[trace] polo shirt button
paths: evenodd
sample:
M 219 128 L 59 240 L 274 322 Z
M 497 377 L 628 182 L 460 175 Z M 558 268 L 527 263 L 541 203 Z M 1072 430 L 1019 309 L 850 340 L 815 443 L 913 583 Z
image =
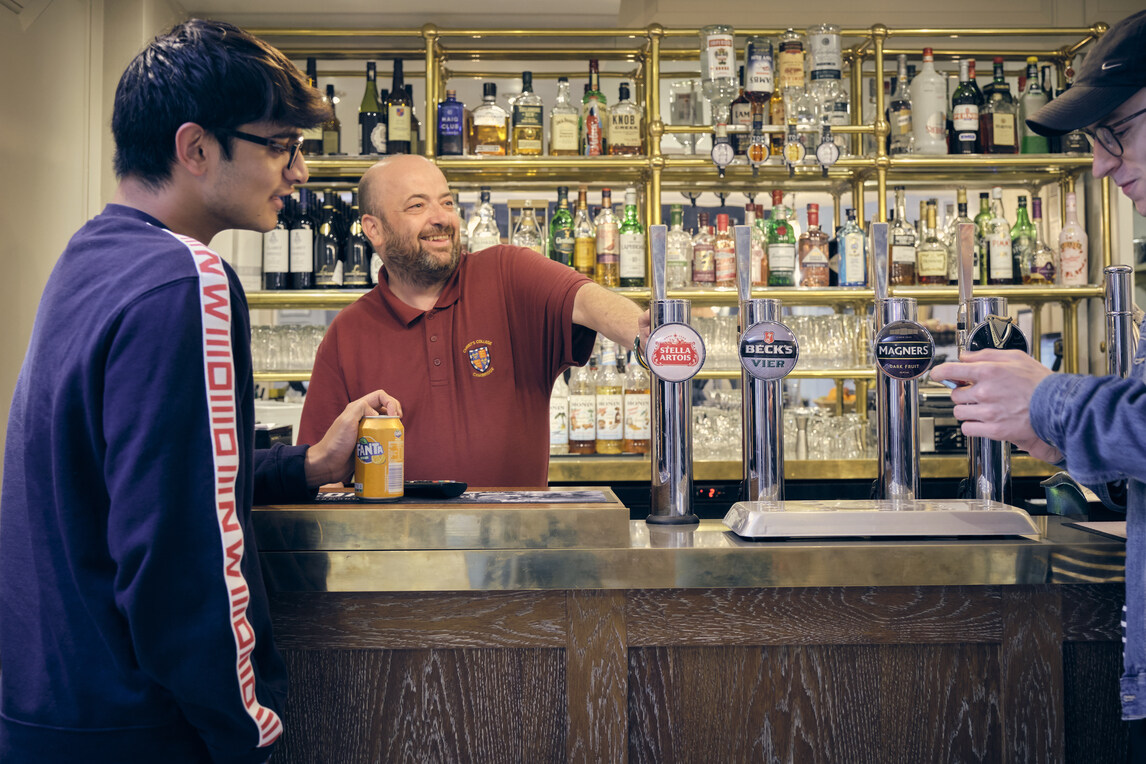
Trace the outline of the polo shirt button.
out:
M 432 320 L 435 316 L 435 314 L 431 311 L 432 312 L 427 312 L 426 316 L 427 320 Z
M 438 339 L 439 338 L 435 335 L 430 337 L 430 341 L 432 342 L 436 342 Z
M 435 360 L 433 362 L 435 366 L 440 366 L 442 362 L 441 363 L 441 359 L 433 359 Z

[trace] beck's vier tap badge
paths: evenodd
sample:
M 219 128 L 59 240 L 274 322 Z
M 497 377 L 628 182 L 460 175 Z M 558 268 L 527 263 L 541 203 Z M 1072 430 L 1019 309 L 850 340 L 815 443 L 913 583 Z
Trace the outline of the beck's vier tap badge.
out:
M 492 342 L 487 340 L 474 340 L 464 347 L 465 352 L 476 377 L 484 377 L 493 372 L 492 361 Z

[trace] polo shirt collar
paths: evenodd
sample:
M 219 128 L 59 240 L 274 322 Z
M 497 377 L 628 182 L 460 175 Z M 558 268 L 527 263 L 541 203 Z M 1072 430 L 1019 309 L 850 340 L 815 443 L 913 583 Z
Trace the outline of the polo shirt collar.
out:
M 393 293 L 389 284 L 389 275 L 384 264 L 379 273 L 381 277 L 377 287 L 382 302 L 405 326 L 409 327 L 428 312 L 406 304 Z M 458 267 L 447 281 L 432 311 L 439 311 L 452 305 L 458 301 L 461 295 L 460 278 L 461 272 L 470 254 L 466 253 L 461 256 Z

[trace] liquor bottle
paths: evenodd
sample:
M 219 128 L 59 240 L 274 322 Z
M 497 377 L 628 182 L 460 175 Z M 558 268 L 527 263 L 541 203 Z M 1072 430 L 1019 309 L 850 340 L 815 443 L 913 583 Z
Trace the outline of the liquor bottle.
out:
M 985 102 L 980 112 L 980 139 L 983 153 L 1002 154 L 1018 153 L 1019 147 L 1017 140 L 1016 107 L 1004 75 L 1002 58 L 997 56 L 994 60 L 994 78 L 989 91 L 984 92 Z
M 1021 153 L 1028 154 L 1041 154 L 1050 152 L 1047 138 L 1034 132 L 1027 124 L 1026 119 L 1048 103 L 1048 95 L 1042 87 L 1039 77 L 1038 60 L 1036 56 L 1031 56 L 1026 59 L 1027 69 L 1027 78 L 1025 87 L 1019 99 L 1019 112 L 1018 119 L 1021 136 Z
M 340 252 L 334 206 L 334 194 L 331 189 L 325 190 L 319 225 L 315 231 L 314 244 L 314 285 L 318 288 L 340 288 L 343 282 L 343 263 L 339 256 Z
M 417 110 L 414 104 L 412 85 L 407 82 L 404 87 L 407 102 L 409 103 L 411 147 L 410 153 L 421 154 L 422 152 L 421 123 L 417 116 Z
M 303 130 L 303 143 L 301 150 L 306 156 L 317 156 L 323 152 L 322 125 L 317 125 Z M 317 89 L 317 67 L 316 58 L 308 57 L 306 61 L 306 73 L 308 85 Z
M 980 193 L 980 209 L 974 220 L 976 227 L 976 243 L 978 266 L 976 273 L 976 284 L 988 284 L 988 260 L 987 237 L 991 217 L 990 200 L 990 193 Z
M 510 243 L 514 246 L 531 249 L 544 256 L 544 240 L 534 210 L 530 207 L 524 207 L 517 225 L 512 233 Z
M 1036 240 L 1031 252 L 1029 263 L 1023 272 L 1023 284 L 1039 286 L 1053 286 L 1056 282 L 1056 278 L 1059 271 L 1059 257 L 1057 252 L 1046 243 L 1043 228 L 1042 201 L 1040 197 L 1035 196 L 1032 200 L 1032 223 L 1035 229 Z
M 895 87 L 889 101 L 888 113 L 889 129 L 889 153 L 894 155 L 913 152 L 914 136 L 912 121 L 913 115 L 912 103 L 908 84 L 906 55 L 900 54 L 898 58 L 898 71 Z
M 581 142 L 581 154 L 587 156 L 605 156 L 607 147 L 605 137 L 608 121 L 607 101 L 600 89 L 598 63 L 597 59 L 590 59 L 590 66 L 588 87 L 582 99 L 580 130 Z
M 463 103 L 456 100 L 456 90 L 447 90 L 446 99 L 438 104 L 437 146 L 437 152 L 439 156 L 459 156 L 464 154 L 464 138 L 465 108 Z
M 620 287 L 645 287 L 646 265 L 646 256 L 645 233 L 639 219 L 637 204 L 637 192 L 635 187 L 627 187 L 625 195 L 625 203 L 623 216 L 619 229 L 619 240 L 620 256 L 619 265 Z
M 333 84 L 326 84 L 326 99 L 330 106 L 330 119 L 321 124 L 322 140 L 322 153 L 326 155 L 334 155 L 341 154 L 341 122 L 336 113 L 335 106 L 339 100 L 335 95 Z
M 481 156 L 504 156 L 507 152 L 507 132 L 508 115 L 496 102 L 496 83 L 486 82 L 483 86 L 483 103 L 473 110 L 469 142 L 470 154 Z
M 491 188 L 488 186 L 481 186 L 479 190 L 479 203 L 475 209 L 467 225 L 467 234 L 472 239 L 474 232 L 480 221 L 482 209 L 488 209 L 491 218 L 496 218 L 495 211 L 491 202 Z M 471 251 L 478 251 L 476 250 L 471 247 Z
M 633 358 L 630 351 L 623 386 L 624 434 L 621 451 L 628 454 L 644 454 L 649 452 L 650 446 L 651 416 L 651 391 L 648 372 Z
M 796 247 L 797 241 L 794 231 L 787 218 L 782 191 L 778 189 L 772 192 L 773 206 L 767 234 L 767 256 L 769 268 L 768 286 L 795 286 Z
M 776 86 L 768 103 L 768 124 L 776 126 L 787 126 L 786 114 L 787 108 L 784 97 L 784 88 Z M 770 133 L 770 155 L 774 157 L 782 157 L 784 144 L 786 139 L 784 131 L 778 131 Z
M 913 119 L 914 152 L 924 154 L 946 154 L 948 150 L 946 138 L 946 118 L 947 102 L 946 79 L 935 70 L 931 48 L 923 48 L 923 66 L 910 84 Z
M 721 212 L 717 217 L 716 234 L 713 241 L 714 261 L 714 285 L 718 287 L 736 287 L 736 261 L 735 240 L 729 226 L 729 215 Z
M 602 204 L 601 211 L 593 221 L 596 232 L 596 249 L 597 257 L 595 279 L 601 286 L 614 287 L 619 286 L 619 223 L 613 211 L 610 188 L 603 188 L 602 193 Z
M 803 36 L 792 28 L 788 28 L 780 37 L 778 41 L 776 58 L 779 75 L 779 86 L 780 90 L 803 89 L 805 81 L 805 40 Z
M 745 69 L 744 88 L 745 96 L 754 106 L 754 113 L 764 113 L 775 89 L 775 74 L 773 45 L 770 39 L 762 36 L 752 36 L 747 39 L 745 47 Z
M 670 207 L 670 228 L 666 235 L 666 288 L 673 289 L 686 288 L 690 283 L 693 258 L 693 250 L 692 239 L 683 228 L 683 210 L 680 204 L 675 204 Z
M 746 157 L 747 149 L 752 137 L 751 133 L 753 106 L 751 101 L 747 98 L 744 87 L 745 75 L 745 70 L 742 65 L 738 71 L 740 87 L 737 97 L 732 101 L 730 109 L 730 124 L 744 127 L 744 132 L 730 132 L 730 139 L 736 156 Z
M 549 154 L 555 156 L 571 156 L 580 154 L 580 110 L 572 101 L 568 79 L 559 76 L 557 96 L 550 113 L 550 139 Z
M 596 452 L 602 454 L 618 454 L 622 452 L 623 444 L 624 381 L 622 375 L 617 372 L 615 347 L 612 341 L 602 338 L 599 365 L 596 377 Z
M 359 111 L 360 141 L 360 151 L 362 155 L 372 155 L 383 154 L 387 153 L 386 128 L 376 84 L 376 66 L 374 62 L 368 62 L 366 66 L 366 84 Z
M 1018 206 L 1015 225 L 1010 230 L 1013 266 L 1012 283 L 1017 284 L 1025 283 L 1026 278 L 1025 274 L 1030 270 L 1035 246 L 1037 239 L 1037 231 L 1028 216 L 1027 207 L 1027 199 L 1026 195 L 1019 195 L 1018 200 Z
M 392 85 L 385 105 L 387 118 L 387 154 L 411 154 L 411 113 L 412 103 L 405 91 L 403 72 L 403 61 L 395 58 L 393 65 Z
M 551 456 L 568 454 L 570 450 L 569 413 L 569 387 L 565 380 L 565 376 L 563 372 L 557 376 L 552 390 L 549 407 L 550 429 L 550 441 L 549 452 Z
M 705 287 L 710 287 L 715 285 L 714 238 L 710 232 L 708 213 L 700 212 L 698 216 L 698 230 L 692 241 L 692 278 L 694 286 Z
M 476 253 L 488 248 L 501 244 L 501 235 L 494 216 L 492 206 L 483 205 L 478 209 L 477 222 L 469 236 L 469 247 L 471 252 Z
M 839 253 L 839 264 L 838 285 L 842 287 L 865 287 L 867 283 L 866 235 L 857 222 L 856 211 L 849 207 L 846 211 L 846 222 L 837 230 L 837 249 Z
M 608 151 L 609 155 L 638 155 L 642 153 L 642 110 L 631 100 L 629 82 L 620 82 L 618 103 L 609 110 Z
M 514 100 L 512 108 L 512 153 L 516 155 L 531 156 L 541 156 L 544 150 L 543 129 L 543 103 L 541 97 L 533 91 L 532 71 L 523 71 L 522 76 L 522 92 Z
M 285 219 L 287 212 L 286 204 L 290 201 L 290 197 L 284 197 L 284 209 L 279 212 L 276 227 L 262 234 L 263 270 L 263 290 L 283 290 L 291 288 L 290 281 L 289 248 L 289 235 Z
M 982 103 L 982 95 L 975 84 L 970 68 L 973 61 L 968 59 L 960 59 L 959 64 L 959 85 L 952 97 L 952 121 L 951 154 L 971 154 L 980 153 L 981 149 L 979 134 L 980 129 L 979 110 Z
M 917 282 L 921 285 L 947 285 L 949 252 L 941 237 L 937 222 L 937 205 L 929 201 L 926 208 L 926 216 L 923 237 L 917 251 Z
M 578 195 L 578 203 L 573 225 L 574 245 L 574 256 L 573 265 L 578 272 L 590 278 L 595 277 L 596 263 L 596 230 L 589 209 L 587 198 L 587 186 L 580 185 Z
M 575 455 L 594 454 L 596 439 L 596 383 L 591 368 L 573 366 L 568 384 L 569 390 L 569 453 Z
M 1065 206 L 1066 211 L 1065 220 L 1059 235 L 1059 251 L 1061 271 L 1061 284 L 1065 286 L 1081 286 L 1087 284 L 1089 275 L 1088 264 L 1088 237 L 1083 227 L 1078 220 L 1076 196 L 1074 192 L 1067 192 Z
M 317 226 L 313 216 L 313 194 L 307 189 L 299 189 L 299 201 L 291 220 L 289 232 L 290 254 L 291 289 L 310 289 L 314 287 L 314 235 Z
M 762 287 L 767 285 L 768 271 L 766 253 L 766 236 L 762 229 L 756 225 L 756 205 L 748 202 L 745 206 L 745 224 L 750 230 L 750 257 L 751 285 L 755 287 Z
M 949 251 L 948 272 L 948 284 L 958 284 L 960 273 L 960 267 L 958 255 L 957 233 L 959 224 L 967 223 L 975 225 L 973 221 L 968 217 L 968 205 L 966 187 L 957 187 L 956 214 L 950 216 L 944 229 L 944 242 Z M 975 283 L 979 282 L 979 227 L 975 226 L 975 243 L 972 260 L 972 277 Z
M 807 29 L 808 48 L 810 61 L 808 90 L 815 105 L 821 125 L 840 126 L 849 124 L 850 96 L 842 84 L 842 53 L 839 27 L 833 24 L 820 24 Z M 842 156 L 850 154 L 850 142 L 846 135 L 835 133 L 832 137 Z
M 906 209 L 905 190 L 902 185 L 894 188 L 896 201 L 895 218 L 890 231 L 891 246 L 889 272 L 889 284 L 900 286 L 910 286 L 916 284 L 916 260 L 917 238 L 915 228 L 906 220 Z
M 797 254 L 799 265 L 799 287 L 828 287 L 830 280 L 829 255 L 828 256 L 829 236 L 819 226 L 819 204 L 807 204 L 808 228 L 798 237 Z
M 568 186 L 561 186 L 557 188 L 558 198 L 558 203 L 549 225 L 549 258 L 573 268 L 575 244 L 573 216 L 570 209 L 568 197 Z
M 1014 283 L 1013 276 L 1014 270 L 1010 226 L 1004 215 L 1001 187 L 993 187 L 991 194 L 991 218 L 987 224 L 986 243 L 988 275 L 987 285 L 1008 285 Z
M 371 246 L 362 229 L 358 191 L 353 191 L 352 197 L 349 229 L 343 247 L 344 270 L 343 275 L 343 285 L 348 288 L 368 288 L 371 283 L 370 270 Z
M 700 45 L 701 87 L 704 96 L 711 104 L 713 124 L 722 123 L 729 124 L 729 106 L 738 93 L 739 85 L 736 78 L 737 70 L 733 27 L 716 23 L 699 29 Z

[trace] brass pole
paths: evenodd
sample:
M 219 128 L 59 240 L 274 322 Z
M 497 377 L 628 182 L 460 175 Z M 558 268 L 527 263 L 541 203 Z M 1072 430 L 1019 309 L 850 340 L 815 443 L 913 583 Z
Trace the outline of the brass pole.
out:
M 1032 355 L 1035 360 L 1041 361 L 1041 357 L 1042 319 L 1042 309 L 1044 304 L 1041 302 L 1033 301 L 1029 304 L 1032 312 L 1032 326 L 1031 349 Z
M 870 28 L 875 47 L 874 59 L 875 65 L 875 136 L 877 187 L 877 222 L 887 222 L 887 203 L 886 199 L 887 171 L 890 164 L 886 149 L 886 141 L 890 128 L 885 116 L 885 106 L 883 89 L 884 75 L 884 44 L 888 34 L 888 28 L 880 23 Z
M 435 49 L 437 37 L 437 27 L 432 24 L 427 24 L 421 27 L 425 45 L 425 90 L 426 106 L 424 111 L 425 117 L 425 136 L 423 154 L 428 157 L 435 157 L 436 151 L 437 104 L 441 100 L 439 90 L 440 82 L 438 69 L 435 65 L 436 61 Z
M 1063 318 L 1063 371 L 1067 373 L 1078 373 L 1078 360 L 1079 344 L 1077 300 L 1062 300 Z
M 648 135 L 646 152 L 649 157 L 661 156 L 661 138 L 664 126 L 660 109 L 660 81 L 661 77 L 660 64 L 661 43 L 664 32 L 663 26 L 654 23 L 649 25 L 648 32 L 650 46 L 648 65 L 646 71 L 646 107 L 645 122 Z M 656 202 L 659 210 L 660 199 L 658 191 Z M 659 171 L 656 176 L 659 182 Z

